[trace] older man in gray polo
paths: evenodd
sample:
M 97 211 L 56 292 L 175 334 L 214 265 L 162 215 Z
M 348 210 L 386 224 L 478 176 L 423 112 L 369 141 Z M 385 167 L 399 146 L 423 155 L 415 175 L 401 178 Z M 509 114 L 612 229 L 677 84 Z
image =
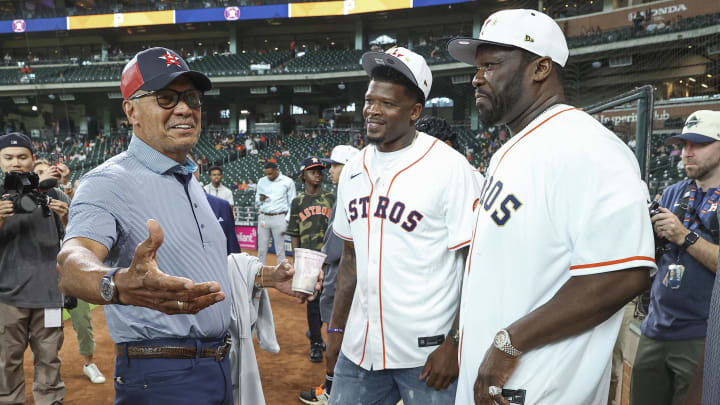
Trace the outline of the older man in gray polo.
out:
M 58 257 L 61 291 L 96 304 L 104 304 L 108 328 L 116 347 L 115 384 L 116 404 L 197 404 L 228 405 L 233 402 L 227 336 L 230 321 L 230 306 L 225 294 L 230 290 L 225 237 L 199 183 L 191 175 L 198 168 L 186 155 L 198 141 L 200 134 L 202 93 L 212 87 L 209 79 L 201 73 L 190 71 L 178 53 L 165 48 L 151 48 L 137 54 L 124 68 L 121 80 L 124 111 L 134 131 L 128 150 L 89 172 L 84 178 L 74 197 L 64 246 Z M 265 266 L 257 272 L 255 285 L 259 287 L 289 273 L 285 267 L 279 272 Z

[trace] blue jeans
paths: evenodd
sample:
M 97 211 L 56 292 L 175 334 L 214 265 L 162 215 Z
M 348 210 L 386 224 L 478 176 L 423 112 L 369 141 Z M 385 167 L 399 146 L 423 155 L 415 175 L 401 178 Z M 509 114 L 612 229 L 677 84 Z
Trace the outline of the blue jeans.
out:
M 356 404 L 361 405 L 395 405 L 401 398 L 405 405 L 451 405 L 455 403 L 455 396 L 457 385 L 457 380 L 450 385 L 446 390 L 438 391 L 418 379 L 422 371 L 423 367 L 401 369 L 390 369 L 375 371 L 368 371 L 358 366 L 348 359 L 340 352 L 336 365 L 330 400 L 330 405 Z
M 157 358 L 138 359 L 116 356 L 114 387 L 116 395 L 114 405 L 151 405 L 162 404 L 185 405 L 231 405 L 233 401 L 230 360 L 228 355 L 219 363 L 214 357 L 187 359 Z M 172 340 L 153 340 L 141 345 L 172 346 L 195 346 L 199 348 L 214 348 L 222 343 L 216 340 L 210 343 L 196 339 L 174 339 Z

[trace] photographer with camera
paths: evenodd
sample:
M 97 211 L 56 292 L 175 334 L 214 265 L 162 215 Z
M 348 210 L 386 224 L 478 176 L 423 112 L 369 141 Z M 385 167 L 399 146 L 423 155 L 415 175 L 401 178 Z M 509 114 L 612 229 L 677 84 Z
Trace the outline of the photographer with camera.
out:
M 0 137 L 0 168 L 5 174 L 4 186 L 0 193 L 0 334 L 2 341 L 0 345 L 0 404 L 23 404 L 25 400 L 25 380 L 23 366 L 24 352 L 29 344 L 34 355 L 35 375 L 33 393 L 35 404 L 62 404 L 66 393 L 65 386 L 60 375 L 61 362 L 58 354 L 63 342 L 61 313 L 63 298 L 58 286 L 58 275 L 56 271 L 56 260 L 67 219 L 69 200 L 60 190 L 53 190 L 54 198 L 39 189 L 38 176 L 32 171 L 35 158 L 31 141 L 25 134 L 11 133 Z
M 718 224 L 716 213 L 720 199 L 720 112 L 701 110 L 691 114 L 685 123 L 682 134 L 671 137 L 667 142 L 682 142 L 682 159 L 688 179 L 669 186 L 663 193 L 657 210 L 650 210 L 656 239 L 656 248 L 663 248 L 658 263 L 658 271 L 652 283 L 648 313 L 642 324 L 642 330 L 633 367 L 631 387 L 631 405 L 680 404 L 685 396 L 704 349 L 710 301 L 720 249 L 718 245 Z

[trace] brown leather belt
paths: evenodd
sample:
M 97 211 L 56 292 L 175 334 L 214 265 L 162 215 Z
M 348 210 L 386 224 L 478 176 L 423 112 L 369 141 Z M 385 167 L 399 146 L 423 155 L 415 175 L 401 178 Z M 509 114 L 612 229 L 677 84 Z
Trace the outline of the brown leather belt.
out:
M 127 358 L 164 358 L 187 359 L 191 359 L 196 357 L 196 348 L 187 346 L 133 346 L 127 345 Z M 229 339 L 217 348 L 202 348 L 199 357 L 204 358 L 213 357 L 219 362 L 223 360 L 230 350 L 231 344 Z M 116 344 L 116 355 L 119 357 L 125 357 L 125 344 Z
M 288 212 L 269 213 L 268 213 L 262 212 L 263 215 L 268 216 L 284 215 Z

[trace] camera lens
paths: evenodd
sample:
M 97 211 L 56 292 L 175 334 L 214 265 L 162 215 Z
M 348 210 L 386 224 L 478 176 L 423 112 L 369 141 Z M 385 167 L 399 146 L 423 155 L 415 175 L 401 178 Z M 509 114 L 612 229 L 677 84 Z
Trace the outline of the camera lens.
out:
M 17 202 L 18 207 L 24 212 L 29 213 L 34 211 L 37 206 L 35 202 L 31 197 L 27 195 L 22 195 Z

